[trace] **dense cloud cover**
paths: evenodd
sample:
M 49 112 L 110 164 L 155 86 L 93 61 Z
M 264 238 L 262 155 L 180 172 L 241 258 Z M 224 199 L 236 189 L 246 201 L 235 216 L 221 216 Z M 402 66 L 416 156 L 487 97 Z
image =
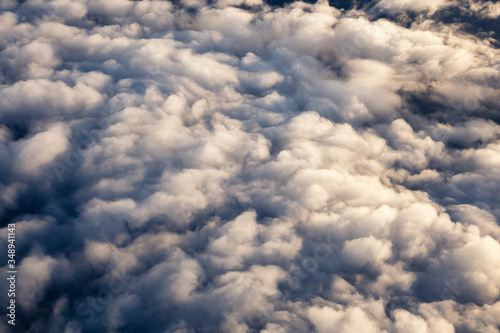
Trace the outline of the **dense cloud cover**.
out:
M 500 325 L 500 64 L 498 25 L 500 6 L 496 2 L 396 0 L 304 3 L 265 3 L 260 0 L 179 1 L 71 0 L 0 0 L 0 32 L 0 249 L 7 249 L 7 223 L 16 223 L 18 271 L 16 328 L 8 324 L 5 315 L 0 325 L 1 332 L 284 332 L 429 332 L 498 332 Z M 7 304 L 5 278 L 1 279 L 0 304 Z M 2 251 L 2 272 L 7 271 L 6 250 Z

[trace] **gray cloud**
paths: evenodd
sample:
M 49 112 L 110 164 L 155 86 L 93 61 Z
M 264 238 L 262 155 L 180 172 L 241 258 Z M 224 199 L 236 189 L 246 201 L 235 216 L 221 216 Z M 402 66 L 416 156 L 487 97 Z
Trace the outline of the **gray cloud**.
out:
M 500 216 L 498 190 L 500 184 L 498 52 L 494 31 L 486 39 L 470 33 L 466 21 L 446 22 L 456 3 L 417 1 L 350 2 L 351 9 L 336 9 L 323 0 L 315 4 L 298 2 L 275 6 L 259 1 L 92 1 L 2 1 L 0 53 L 0 218 L 0 248 L 7 248 L 7 223 L 17 224 L 16 257 L 18 264 L 16 329 L 2 320 L 0 330 L 35 332 L 473 332 L 496 332 L 500 327 Z M 499 16 L 494 2 L 471 3 L 462 10 L 486 20 Z M 0 294 L 2 305 L 9 301 L 5 293 Z

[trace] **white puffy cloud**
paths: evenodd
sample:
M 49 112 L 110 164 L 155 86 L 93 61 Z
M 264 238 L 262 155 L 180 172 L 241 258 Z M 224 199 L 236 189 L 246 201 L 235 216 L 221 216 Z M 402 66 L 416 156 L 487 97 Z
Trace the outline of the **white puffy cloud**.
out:
M 0 180 L 0 247 L 7 248 L 7 223 L 16 223 L 19 272 L 19 316 L 33 332 L 59 331 L 70 332 L 254 332 L 494 332 L 499 328 L 500 276 L 499 142 L 497 38 L 484 24 L 475 36 L 459 17 L 450 25 L 444 18 L 456 6 L 442 1 L 374 1 L 343 11 L 321 1 L 314 3 L 294 2 L 277 7 L 262 1 L 73 1 L 1 1 L 0 40 Z M 481 1 L 462 11 L 485 22 L 497 16 L 495 4 Z
M 22 174 L 33 175 L 40 174 L 44 168 L 52 162 L 59 155 L 66 151 L 69 144 L 67 137 L 67 130 L 63 124 L 55 124 L 46 130 L 47 131 L 40 132 L 25 140 L 20 140 L 13 144 L 12 150 L 14 151 L 15 157 L 15 169 Z
M 19 303 L 23 309 L 30 312 L 36 310 L 36 304 L 43 298 L 47 285 L 51 280 L 51 275 L 56 264 L 57 264 L 57 260 L 49 256 L 44 256 L 34 255 L 24 259 L 19 266 L 19 270 L 23 272 L 23 276 L 19 276 L 19 280 L 17 280 L 18 295 Z
M 436 0 L 438 1 L 430 0 L 419 1 L 415 0 L 382 0 L 377 3 L 377 6 L 383 9 L 395 12 L 402 12 L 408 10 L 420 12 L 421 11 L 426 11 L 435 12 L 439 8 L 445 5 L 446 2 L 443 0 Z

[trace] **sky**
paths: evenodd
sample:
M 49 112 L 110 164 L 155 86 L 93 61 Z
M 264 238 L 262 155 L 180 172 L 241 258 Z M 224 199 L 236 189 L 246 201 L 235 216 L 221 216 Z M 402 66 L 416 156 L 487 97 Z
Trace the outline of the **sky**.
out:
M 352 333 L 406 333 L 496 332 L 500 331 L 500 3 L 491 1 L 453 0 L 306 1 L 218 0 L 135 1 L 117 0 L 0 0 L 0 236 L 1 262 L 0 303 L 4 307 L 0 332 L 245 333 Z M 8 324 L 8 232 L 13 223 L 16 235 L 16 326 Z

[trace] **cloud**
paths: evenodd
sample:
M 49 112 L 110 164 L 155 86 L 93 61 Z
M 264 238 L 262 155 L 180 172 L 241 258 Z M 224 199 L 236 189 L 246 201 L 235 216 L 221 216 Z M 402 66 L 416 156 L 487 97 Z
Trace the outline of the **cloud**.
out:
M 12 148 L 16 157 L 15 158 L 15 169 L 22 174 L 26 174 L 37 175 L 39 173 L 59 155 L 65 151 L 69 143 L 65 134 L 65 129 L 63 124 L 56 124 L 44 132 L 40 132 L 28 139 L 24 140 L 19 140 Z
M 377 3 L 377 6 L 382 9 L 391 11 L 396 12 L 401 12 L 409 10 L 418 12 L 423 11 L 428 11 L 432 13 L 441 7 L 445 5 L 445 1 L 440 0 L 438 1 L 432 1 L 424 0 L 426 1 L 403 0 L 382 0 Z
M 17 305 L 16 328 L 28 332 L 334 332 L 493 332 L 499 328 L 500 281 L 499 136 L 498 37 L 486 22 L 498 16 L 493 2 L 470 3 L 455 13 L 457 4 L 438 1 L 353 1 L 338 10 L 327 3 L 286 2 L 279 6 L 260 1 L 38 1 L 2 2 L 0 23 L 0 151 L 0 248 L 7 249 L 8 223 L 16 225 Z M 2 305 L 9 301 L 6 293 L 0 294 Z M 15 331 L 0 321 L 0 330 Z

